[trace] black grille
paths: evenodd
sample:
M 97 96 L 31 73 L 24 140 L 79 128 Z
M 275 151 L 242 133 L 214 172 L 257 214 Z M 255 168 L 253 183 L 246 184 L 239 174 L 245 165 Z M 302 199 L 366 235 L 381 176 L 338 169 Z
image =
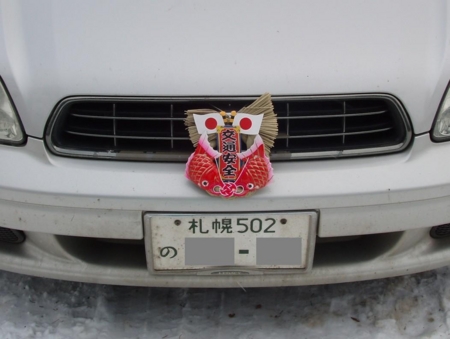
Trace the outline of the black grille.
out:
M 430 232 L 430 236 L 437 239 L 442 238 L 449 237 L 450 235 L 450 224 L 446 224 L 444 225 L 436 226 L 431 228 Z
M 0 242 L 10 243 L 17 244 L 22 243 L 25 239 L 24 233 L 21 231 L 14 230 L 8 228 L 0 227 Z
M 190 109 L 207 108 L 214 108 L 227 111 L 238 110 L 254 101 L 256 98 L 158 98 L 73 98 L 64 100 L 56 109 L 47 136 L 47 140 L 51 148 L 58 154 L 77 156 L 165 160 L 180 160 L 185 161 L 193 149 L 184 124 L 185 111 Z M 390 96 L 368 95 L 362 96 L 294 97 L 273 97 L 275 112 L 278 116 L 279 134 L 272 150 L 272 160 L 347 155 L 397 151 L 406 147 L 410 137 L 410 129 L 406 116 L 397 100 Z

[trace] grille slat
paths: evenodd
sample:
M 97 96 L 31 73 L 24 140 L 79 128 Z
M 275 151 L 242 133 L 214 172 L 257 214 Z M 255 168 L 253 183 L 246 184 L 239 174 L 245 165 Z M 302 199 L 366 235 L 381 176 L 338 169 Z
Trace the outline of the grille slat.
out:
M 347 115 L 347 110 L 346 103 L 345 100 L 342 104 L 343 110 L 343 115 L 342 113 L 343 119 L 342 118 L 343 127 L 342 140 L 342 144 L 345 144 L 346 131 L 347 123 L 346 125 Z
M 185 160 L 194 149 L 189 139 L 184 122 L 185 111 L 189 109 L 213 108 L 226 111 L 239 110 L 253 102 L 255 98 L 121 98 L 114 97 L 86 98 L 64 99 L 56 108 L 47 135 L 47 143 L 54 152 L 61 155 L 81 156 L 79 150 L 88 156 L 90 151 L 93 157 L 107 158 L 114 154 L 114 159 L 120 159 L 120 153 L 126 152 L 127 159 L 146 160 L 170 159 L 173 153 L 173 160 Z M 275 112 L 278 116 L 279 134 L 272 150 L 272 160 L 296 159 L 306 157 L 325 157 L 334 152 L 342 156 L 350 156 L 375 153 L 388 153 L 404 149 L 410 141 L 412 133 L 407 116 L 398 100 L 389 95 L 364 95 L 305 97 L 273 97 Z
M 157 121 L 184 121 L 184 118 L 164 118 L 136 117 L 127 117 L 107 116 L 92 116 L 76 114 L 71 114 L 72 116 L 81 118 L 94 119 L 116 120 L 128 120 Z
M 116 112 L 116 104 L 113 104 L 113 126 L 114 142 L 114 146 L 117 147 L 117 135 Z
M 286 148 L 290 147 L 289 146 L 289 140 L 290 122 L 290 110 L 289 103 L 286 103 L 286 117 L 277 117 L 277 119 L 286 120 Z M 283 139 L 279 136 L 283 134 L 282 133 L 279 133 L 278 136 L 279 139 Z
M 67 131 L 67 133 L 75 135 L 92 137 L 105 138 L 127 139 L 146 140 L 189 140 L 189 138 L 187 137 L 156 137 L 144 136 L 116 135 L 104 135 L 100 134 L 84 133 L 71 131 Z
M 321 115 L 309 116 L 311 115 L 303 116 L 296 116 L 278 117 L 278 120 L 287 120 L 306 119 L 327 118 L 333 118 L 348 117 L 352 117 L 365 116 L 382 114 L 387 112 L 386 110 L 384 111 L 373 112 L 365 113 L 345 114 L 325 115 Z
M 325 134 L 303 135 L 296 136 L 278 135 L 277 139 L 289 139 L 308 138 L 317 138 L 328 137 L 339 136 L 358 135 L 374 133 L 378 133 L 390 130 L 392 128 L 390 127 L 388 128 L 374 130 L 365 131 L 353 132 L 333 133 Z

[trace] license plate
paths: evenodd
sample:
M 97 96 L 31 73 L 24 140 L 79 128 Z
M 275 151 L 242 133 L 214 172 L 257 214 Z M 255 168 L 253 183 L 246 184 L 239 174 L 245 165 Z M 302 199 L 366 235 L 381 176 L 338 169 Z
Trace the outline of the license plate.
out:
M 311 265 L 315 239 L 315 232 L 317 216 L 315 212 L 252 214 L 208 214 L 158 215 L 146 214 L 144 219 L 146 235 L 146 244 L 148 260 L 151 265 L 150 269 L 156 273 L 171 272 L 182 270 L 186 272 L 193 271 L 218 270 L 222 272 L 248 269 L 277 270 L 281 269 L 306 271 Z

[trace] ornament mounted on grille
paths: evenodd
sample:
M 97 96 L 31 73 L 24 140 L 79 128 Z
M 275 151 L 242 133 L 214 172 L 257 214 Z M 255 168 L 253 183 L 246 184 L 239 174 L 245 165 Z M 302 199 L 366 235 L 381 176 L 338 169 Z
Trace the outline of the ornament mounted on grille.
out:
M 192 142 L 196 148 L 195 152 L 190 156 L 186 165 L 186 177 L 211 195 L 225 198 L 244 197 L 267 185 L 273 176 L 273 170 L 269 158 L 270 150 L 278 133 L 278 126 L 276 116 L 274 112 L 270 94 L 266 93 L 251 104 L 238 111 L 227 112 L 210 109 L 203 109 L 187 110 L 185 122 Z

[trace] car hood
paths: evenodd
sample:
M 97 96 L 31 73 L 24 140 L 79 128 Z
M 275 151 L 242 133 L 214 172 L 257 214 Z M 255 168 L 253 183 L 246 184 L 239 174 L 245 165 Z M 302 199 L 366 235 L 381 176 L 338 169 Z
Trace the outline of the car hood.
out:
M 179 96 L 258 95 L 267 91 L 277 95 L 301 95 L 355 93 L 391 93 L 400 99 L 409 113 L 416 133 L 428 132 L 450 75 L 448 51 L 449 38 L 447 1 L 441 1 L 301 1 L 131 1 L 56 1 L 6 1 L 1 3 L 0 73 L 15 102 L 27 133 L 32 136 L 42 137 L 46 122 L 55 104 L 64 97 L 78 95 Z

